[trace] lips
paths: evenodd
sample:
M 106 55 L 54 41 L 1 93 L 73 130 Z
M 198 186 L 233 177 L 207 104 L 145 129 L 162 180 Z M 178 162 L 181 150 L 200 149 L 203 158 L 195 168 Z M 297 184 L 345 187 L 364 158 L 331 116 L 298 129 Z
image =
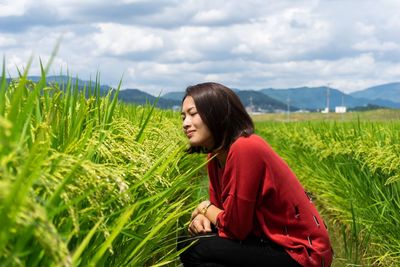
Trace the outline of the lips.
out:
M 192 137 L 195 131 L 193 130 L 189 130 L 191 131 L 187 131 L 186 134 L 187 137 L 190 138 Z

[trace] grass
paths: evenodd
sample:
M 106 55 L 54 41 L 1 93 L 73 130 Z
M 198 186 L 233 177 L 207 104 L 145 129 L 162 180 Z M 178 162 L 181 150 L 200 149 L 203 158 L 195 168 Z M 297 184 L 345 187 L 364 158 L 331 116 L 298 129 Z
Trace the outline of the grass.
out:
M 207 184 L 204 171 L 204 158 L 185 154 L 186 142 L 181 131 L 180 115 L 172 111 L 155 109 L 154 105 L 136 106 L 117 102 L 118 89 L 101 98 L 99 90 L 99 78 L 81 91 L 73 83 L 47 85 L 45 67 L 42 72 L 42 79 L 37 83 L 29 82 L 26 70 L 17 81 L 7 84 L 3 65 L 0 93 L 0 261 L 2 266 L 177 266 L 176 238 L 181 231 L 186 231 L 189 213 L 204 195 Z M 398 266 L 400 262 L 400 235 L 399 226 L 400 137 L 399 110 L 379 110 L 369 112 L 338 114 L 269 114 L 254 117 L 258 131 L 285 159 L 298 175 L 304 186 L 314 194 L 314 198 L 328 224 L 336 253 L 334 266 Z
M 285 159 L 293 169 L 308 191 L 313 193 L 322 213 L 328 222 L 336 253 L 335 266 L 398 266 L 400 262 L 400 230 L 398 225 L 400 204 L 400 168 L 400 125 L 399 121 L 377 122 L 363 122 L 358 120 L 351 122 L 322 121 L 282 123 L 272 122 L 257 123 L 258 131 Z
M 98 82 L 80 92 L 72 83 L 47 85 L 44 70 L 41 82 L 35 83 L 27 81 L 27 71 L 16 81 L 6 84 L 4 66 L 0 90 L 0 262 L 5 266 L 120 266 L 173 265 L 177 262 L 176 237 L 181 230 L 186 228 L 187 217 L 199 199 L 191 193 L 199 188 L 199 181 L 204 178 L 204 160 L 185 154 L 186 143 L 181 130 L 179 116 L 172 112 L 154 109 L 154 105 L 134 106 L 117 102 L 118 89 L 104 97 L 99 96 Z
M 400 110 L 396 109 L 382 109 L 378 110 L 375 110 L 359 112 L 348 112 L 343 114 L 335 113 L 319 113 L 315 112 L 305 113 L 274 113 L 256 114 L 252 115 L 253 120 L 256 122 L 272 121 L 283 122 L 308 121 L 353 121 L 357 120 L 366 121 L 396 121 L 400 120 Z

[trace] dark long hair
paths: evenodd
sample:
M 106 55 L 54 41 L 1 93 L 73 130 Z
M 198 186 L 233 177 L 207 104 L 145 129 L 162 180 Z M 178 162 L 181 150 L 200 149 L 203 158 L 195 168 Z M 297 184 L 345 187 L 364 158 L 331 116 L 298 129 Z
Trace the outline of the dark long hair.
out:
M 187 87 L 182 103 L 188 95 L 193 98 L 197 110 L 202 120 L 208 127 L 214 139 L 214 147 L 207 151 L 200 147 L 191 147 L 188 151 L 189 153 L 198 152 L 208 152 L 222 150 L 228 151 L 231 144 L 240 136 L 248 136 L 254 133 L 254 125 L 252 120 L 237 95 L 229 88 L 221 84 L 211 82 L 207 82 Z

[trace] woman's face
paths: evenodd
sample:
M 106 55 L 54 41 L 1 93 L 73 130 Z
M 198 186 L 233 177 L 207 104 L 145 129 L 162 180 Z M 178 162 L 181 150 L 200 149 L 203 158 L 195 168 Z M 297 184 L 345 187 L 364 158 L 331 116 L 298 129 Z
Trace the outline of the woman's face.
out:
M 182 106 L 182 111 L 181 113 L 183 122 L 183 126 L 184 132 L 188 138 L 191 146 L 197 146 L 204 147 L 210 149 L 213 147 L 214 141 L 211 132 L 207 126 L 202 120 L 197 110 L 193 99 L 191 96 L 187 96 L 184 100 Z

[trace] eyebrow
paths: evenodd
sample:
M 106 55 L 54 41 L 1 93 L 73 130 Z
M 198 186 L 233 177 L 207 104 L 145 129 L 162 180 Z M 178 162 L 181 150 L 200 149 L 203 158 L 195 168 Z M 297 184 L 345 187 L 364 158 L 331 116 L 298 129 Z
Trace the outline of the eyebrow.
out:
M 196 107 L 194 106 L 193 106 L 189 108 L 188 107 L 187 112 L 188 112 Z M 184 115 L 186 113 L 182 111 L 181 114 L 182 115 Z

